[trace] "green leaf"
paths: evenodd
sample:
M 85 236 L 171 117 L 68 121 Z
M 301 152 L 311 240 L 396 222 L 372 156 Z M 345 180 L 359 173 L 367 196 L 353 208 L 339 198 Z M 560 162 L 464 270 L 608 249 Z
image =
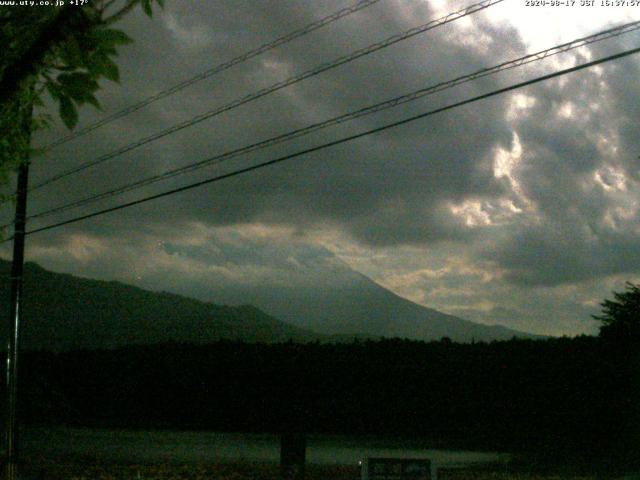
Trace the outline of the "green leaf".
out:
M 83 8 L 83 13 L 89 23 L 95 25 L 99 25 L 103 22 L 101 9 L 91 8 Z
M 99 102 L 96 97 L 92 94 L 90 94 L 86 97 L 85 101 L 90 104 L 94 106 L 96 109 L 101 110 L 102 110 L 101 106 Z
M 71 35 L 64 43 L 60 45 L 60 49 L 59 53 L 60 57 L 67 66 L 75 68 L 81 66 L 83 62 L 83 57 L 82 50 L 76 38 Z
M 149 17 L 152 17 L 153 12 L 152 11 L 151 0 L 142 0 L 141 3 L 143 10 Z
M 78 114 L 77 110 L 75 106 L 69 97 L 63 96 L 59 98 L 60 116 L 64 123 L 69 129 L 73 129 L 77 123 L 78 119 Z
M 63 90 L 63 94 L 70 97 L 77 102 L 83 102 L 90 101 L 93 92 L 98 89 L 99 85 L 92 77 L 89 73 L 77 72 L 71 73 L 63 73 L 58 75 L 57 79 Z
M 98 40 L 101 45 L 96 48 L 100 48 L 103 46 L 112 47 L 116 45 L 124 45 L 132 43 L 133 41 L 127 34 L 120 30 L 114 29 L 100 28 L 102 29 L 96 29 L 94 33 L 94 37 Z
M 45 86 L 47 90 L 53 99 L 59 99 L 62 94 L 60 88 L 57 83 L 56 83 L 52 81 L 48 80 L 45 82 Z
M 161 8 L 164 8 L 164 0 L 156 0 L 158 4 Z
M 115 47 L 107 45 L 108 44 L 101 44 L 98 49 L 99 52 L 104 55 L 111 56 L 117 56 L 117 51 Z
M 119 74 L 119 70 L 117 66 L 110 58 L 110 57 L 102 52 L 95 52 L 90 58 L 87 64 L 87 69 L 88 71 L 94 79 L 99 79 L 99 77 L 104 77 L 115 82 L 119 82 L 120 78 Z
M 115 63 L 111 62 L 104 65 L 103 76 L 106 78 L 114 82 L 119 83 L 120 79 L 118 66 Z

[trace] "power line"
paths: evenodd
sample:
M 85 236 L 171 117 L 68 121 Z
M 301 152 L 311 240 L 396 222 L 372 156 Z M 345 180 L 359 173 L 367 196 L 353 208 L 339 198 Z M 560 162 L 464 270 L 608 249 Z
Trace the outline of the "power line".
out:
M 25 232 L 28 235 L 52 229 L 84 220 L 175 194 L 246 173 L 331 147 L 373 134 L 377 133 L 446 111 L 524 87 L 601 64 L 610 61 L 622 58 L 640 52 L 640 48 L 635 48 L 580 65 L 565 69 L 483 94 L 398 121 L 333 141 L 257 164 L 203 180 L 184 186 L 111 207 Z
M 226 62 L 217 65 L 186 80 L 180 82 L 172 86 L 108 116 L 90 125 L 63 137 L 45 146 L 43 150 L 49 150 L 95 130 L 105 125 L 139 110 L 161 99 L 165 98 L 194 84 L 224 71 L 238 64 L 242 63 L 332 23 L 342 18 L 364 9 L 380 1 L 381 0 L 362 0 L 350 7 L 344 8 L 292 32 L 244 53 Z
M 640 29 L 640 21 L 635 21 L 565 43 L 502 63 L 495 66 L 478 70 L 472 73 L 427 87 L 317 123 L 246 146 L 223 153 L 197 162 L 133 182 L 117 188 L 113 189 L 31 215 L 26 218 L 30 219 L 42 218 L 103 199 L 115 196 L 164 180 L 195 171 L 202 168 L 227 161 L 238 156 L 256 151 L 300 137 L 325 128 L 401 105 L 424 97 L 477 79 L 534 62 L 590 44 L 622 35 Z
M 208 112 L 199 115 L 149 136 L 134 142 L 98 158 L 53 176 L 30 188 L 30 192 L 109 160 L 147 144 L 194 125 L 208 119 L 275 92 L 311 77 L 375 52 L 399 42 L 485 9 L 493 5 L 500 3 L 505 0 L 484 0 L 477 3 L 422 25 L 392 36 L 384 40 L 355 51 L 330 62 L 325 63 L 314 68 L 238 99 Z

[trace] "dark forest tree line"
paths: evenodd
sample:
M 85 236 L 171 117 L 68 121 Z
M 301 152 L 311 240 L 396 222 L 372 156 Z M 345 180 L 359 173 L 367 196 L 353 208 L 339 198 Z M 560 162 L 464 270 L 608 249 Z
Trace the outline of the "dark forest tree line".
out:
M 621 335 L 620 330 L 640 320 L 637 314 L 638 287 L 629 285 L 626 291 L 603 303 L 602 336 L 464 344 L 445 341 L 427 343 L 397 339 L 358 341 L 348 344 L 254 344 L 226 341 L 208 345 L 167 344 L 121 348 L 117 350 L 29 353 L 24 361 L 22 418 L 32 423 L 61 423 L 69 425 L 134 428 L 163 428 L 266 432 L 298 431 L 328 433 L 397 435 L 424 439 L 436 447 L 489 449 L 540 453 L 565 461 L 611 463 L 623 468 L 636 467 L 640 428 L 637 338 L 635 326 Z
M 59 354 L 41 352 L 29 355 L 24 364 L 29 374 L 23 376 L 23 418 L 36 423 L 62 423 L 70 425 L 133 428 L 166 428 L 266 432 L 299 431 L 324 433 L 377 434 L 424 438 L 441 447 L 474 448 L 516 451 L 546 451 L 567 457 L 598 457 L 621 453 L 635 433 L 627 428 L 627 421 L 639 399 L 632 386 L 633 374 L 618 363 L 623 357 L 618 349 L 593 337 L 537 341 L 517 340 L 487 344 L 426 343 L 396 339 L 333 345 L 313 344 L 254 344 L 223 342 L 205 346 L 165 345 L 132 347 L 110 351 L 82 351 Z

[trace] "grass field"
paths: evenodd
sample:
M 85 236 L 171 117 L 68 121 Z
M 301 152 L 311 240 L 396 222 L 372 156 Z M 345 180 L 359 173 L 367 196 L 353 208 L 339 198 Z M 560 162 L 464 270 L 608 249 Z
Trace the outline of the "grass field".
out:
M 152 465 L 124 464 L 114 464 L 88 460 L 62 460 L 56 461 L 40 458 L 26 459 L 21 471 L 21 478 L 37 480 L 247 480 L 280 480 L 279 467 L 274 464 L 245 463 L 200 465 L 177 465 L 170 462 Z M 550 474 L 515 473 L 507 471 L 503 467 L 494 469 L 462 469 L 440 470 L 437 475 L 439 480 L 553 480 L 557 479 L 584 480 L 596 479 L 596 476 L 585 476 Z M 307 465 L 305 479 L 310 480 L 355 480 L 359 478 L 359 469 L 356 465 L 341 466 Z

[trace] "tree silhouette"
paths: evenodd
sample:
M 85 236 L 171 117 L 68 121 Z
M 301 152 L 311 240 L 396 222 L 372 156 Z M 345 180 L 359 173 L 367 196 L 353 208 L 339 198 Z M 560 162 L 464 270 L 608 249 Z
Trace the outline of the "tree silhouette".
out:
M 605 299 L 601 304 L 602 310 L 602 315 L 595 315 L 592 317 L 601 322 L 600 331 L 600 337 L 617 340 L 636 340 L 640 339 L 640 284 L 635 284 L 627 282 L 625 291 L 621 292 L 613 292 L 614 300 Z

